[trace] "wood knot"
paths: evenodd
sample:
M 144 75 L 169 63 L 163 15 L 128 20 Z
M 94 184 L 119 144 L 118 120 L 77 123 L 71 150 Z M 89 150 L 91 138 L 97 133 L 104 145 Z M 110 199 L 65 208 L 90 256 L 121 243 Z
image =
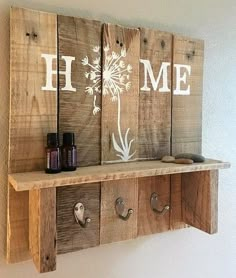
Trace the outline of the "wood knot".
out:
M 166 48 L 165 47 L 165 41 L 163 40 L 162 39 L 161 44 L 162 49 Z

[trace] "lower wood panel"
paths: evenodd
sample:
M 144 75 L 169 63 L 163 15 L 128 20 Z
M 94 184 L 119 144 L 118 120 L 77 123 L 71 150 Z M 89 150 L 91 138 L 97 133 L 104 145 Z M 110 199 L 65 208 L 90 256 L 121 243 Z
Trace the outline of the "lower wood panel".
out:
M 99 236 L 100 220 L 100 183 L 95 183 L 93 184 L 86 184 L 86 185 L 63 187 L 57 190 L 57 246 L 58 244 L 57 250 L 59 254 L 75 251 L 86 248 L 93 247 L 99 245 L 100 240 Z M 91 218 L 91 221 L 86 228 L 81 227 L 79 223 L 77 223 L 74 217 L 74 205 L 79 202 L 85 206 L 85 217 Z
M 137 225 L 138 203 L 138 184 L 137 179 L 125 179 L 123 180 L 103 182 L 101 186 L 101 216 L 100 243 L 103 244 L 137 238 Z M 115 203 L 118 197 L 123 197 L 125 204 L 125 214 L 131 208 L 133 209 L 133 213 L 127 221 L 120 219 L 117 214 L 115 208 Z
M 150 199 L 153 192 L 157 193 L 159 198 L 159 207 L 160 211 L 165 205 L 170 205 L 170 175 L 163 175 L 165 176 L 149 177 L 143 178 L 139 178 L 138 183 L 139 190 L 138 219 L 138 236 L 151 234 L 165 231 L 170 229 L 170 223 L 169 219 L 170 215 L 168 210 L 164 215 L 155 213 L 152 209 L 150 203 Z
M 203 171 L 190 173 L 186 173 L 182 174 L 182 205 L 183 221 L 188 224 L 196 228 L 206 232 L 212 234 L 217 232 L 218 214 L 218 170 L 213 170 L 209 171 Z
M 56 270 L 56 188 L 45 188 L 47 189 L 31 190 L 29 193 L 29 243 L 31 255 L 34 263 L 40 273 L 42 273 Z
M 187 227 L 187 225 L 183 222 L 182 205 L 182 174 L 174 174 L 170 176 L 171 180 L 171 187 L 170 200 L 171 204 L 170 209 L 170 229 L 172 230 L 179 229 Z

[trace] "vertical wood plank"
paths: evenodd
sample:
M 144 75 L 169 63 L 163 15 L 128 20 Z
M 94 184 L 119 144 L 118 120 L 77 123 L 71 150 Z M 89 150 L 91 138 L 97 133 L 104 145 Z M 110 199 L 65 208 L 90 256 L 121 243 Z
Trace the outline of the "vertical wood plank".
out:
M 160 210 L 166 205 L 170 205 L 170 175 L 162 175 L 164 176 L 151 177 L 139 178 L 139 190 L 138 221 L 138 236 L 151 234 L 165 231 L 169 230 L 170 226 L 170 215 L 168 210 L 164 215 L 155 213 L 152 209 L 150 203 L 151 196 L 154 192 L 158 194 L 158 209 Z
M 77 160 L 79 166 L 95 165 L 100 164 L 101 158 L 101 79 L 101 22 L 79 18 L 64 16 L 59 15 L 58 18 L 58 23 L 59 63 L 59 72 L 66 72 L 66 64 L 62 56 L 72 56 L 74 59 L 71 64 L 71 73 L 72 87 L 76 90 L 75 92 L 62 89 L 66 86 L 65 75 L 59 73 L 59 129 L 61 136 L 63 132 L 75 132 L 75 142 L 77 146 Z
M 137 235 L 137 225 L 138 203 L 138 188 L 137 179 L 125 179 L 112 182 L 114 181 L 103 182 L 101 185 L 101 209 L 100 232 L 100 243 L 103 244 L 131 239 L 135 238 Z M 129 208 L 133 209 L 133 213 L 127 221 L 120 219 L 117 214 L 115 208 L 115 203 L 118 197 L 123 197 L 125 205 L 125 209 L 124 216 L 127 212 Z
M 110 24 L 104 24 L 103 33 L 103 65 L 102 63 L 103 73 L 102 100 L 102 163 L 122 161 L 135 160 L 138 156 L 138 117 L 139 95 L 139 68 L 140 46 L 140 34 L 138 29 L 132 29 Z
M 182 203 L 183 221 L 188 224 L 196 228 L 206 232 L 212 234 L 217 232 L 218 214 L 218 170 L 213 170 L 209 171 L 203 171 L 199 172 L 187 173 L 182 174 Z
M 11 10 L 10 69 L 10 108 L 9 131 L 9 173 L 30 171 L 43 169 L 44 165 L 46 134 L 49 132 L 55 132 L 57 128 L 57 96 L 56 92 L 48 91 L 42 91 L 40 87 L 45 86 L 46 80 L 46 68 L 44 59 L 40 58 L 42 53 L 53 54 L 57 54 L 57 19 L 55 14 L 46 13 L 19 8 L 12 8 Z M 28 192 L 15 193 L 9 184 L 8 195 L 8 223 L 7 258 L 8 262 L 18 262 L 29 258 L 28 245 Z M 15 208 L 21 208 L 20 216 L 16 222 L 15 215 L 19 215 Z M 54 75 L 53 80 L 53 86 L 56 87 L 56 78 Z M 53 68 L 56 69 L 56 61 L 54 61 Z M 22 236 L 23 231 L 26 236 Z
M 169 91 L 162 92 L 158 91 L 163 87 L 163 77 L 160 78 L 159 86 L 155 89 L 151 82 L 150 76 L 143 63 L 140 63 L 140 86 L 139 109 L 139 159 L 160 159 L 162 156 L 170 154 L 171 119 L 171 79 L 172 47 L 172 34 L 150 29 L 140 28 L 140 58 L 143 60 L 148 60 L 151 65 L 153 76 L 156 82 L 163 62 L 170 64 L 167 69 L 168 83 L 167 82 Z
M 14 263 L 26 260 L 30 258 L 29 247 L 29 241 L 28 237 L 29 231 L 29 195 L 24 191 L 20 192 L 16 192 L 13 187 L 9 183 L 8 192 L 8 204 L 7 227 L 7 263 Z
M 190 86 L 190 95 L 177 95 L 173 94 L 172 103 L 172 154 L 175 155 L 184 152 L 201 153 L 202 133 L 202 94 L 203 72 L 204 46 L 204 42 L 202 41 L 175 35 L 174 37 L 173 60 L 173 64 L 191 65 L 191 76 L 187 74 L 186 70 L 182 69 L 181 76 L 183 76 L 186 72 L 186 77 L 187 85 L 181 82 L 181 89 L 185 90 L 189 84 Z M 176 69 L 174 66 L 173 73 L 173 90 L 175 90 L 177 85 L 176 82 Z
M 171 202 L 170 209 L 170 229 L 175 230 L 175 229 L 179 229 L 187 227 L 187 225 L 183 222 L 182 207 L 182 175 L 180 174 L 174 174 L 170 176 L 171 178 L 171 189 L 170 198 Z
M 100 183 L 94 183 L 85 185 L 64 187 L 57 191 L 57 250 L 59 254 L 70 252 L 99 245 L 100 241 Z M 81 227 L 75 220 L 73 210 L 76 203 L 83 203 L 85 210 L 85 218 L 88 217 L 92 220 L 91 221 L 86 228 Z
M 33 260 L 39 272 L 42 273 L 52 271 L 56 269 L 56 188 L 46 188 L 48 189 L 35 190 L 31 190 L 29 194 L 29 237 L 30 249 Z

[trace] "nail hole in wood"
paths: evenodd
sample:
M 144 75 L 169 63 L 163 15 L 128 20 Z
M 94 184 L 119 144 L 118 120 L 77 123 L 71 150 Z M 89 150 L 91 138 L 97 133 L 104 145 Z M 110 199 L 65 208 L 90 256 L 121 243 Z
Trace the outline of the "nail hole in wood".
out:
M 29 34 L 27 31 L 26 36 L 30 36 L 30 32 Z
M 147 39 L 145 37 L 143 41 L 144 43 L 145 45 L 147 43 Z
M 195 55 L 195 50 L 193 50 L 192 55 Z
M 116 40 L 116 43 L 119 44 L 119 40 Z
M 162 39 L 161 44 L 162 49 L 165 48 L 165 41 L 163 40 Z
M 123 43 L 120 43 L 120 47 L 123 47 Z
M 37 38 L 38 35 L 35 33 L 33 33 L 33 37 L 36 38 Z
M 46 256 L 46 260 L 48 261 L 49 260 L 49 256 Z

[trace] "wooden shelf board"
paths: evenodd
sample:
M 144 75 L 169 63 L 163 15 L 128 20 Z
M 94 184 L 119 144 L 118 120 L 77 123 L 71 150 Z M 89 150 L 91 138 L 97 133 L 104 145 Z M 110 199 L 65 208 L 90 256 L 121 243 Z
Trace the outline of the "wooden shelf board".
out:
M 46 174 L 42 171 L 19 173 L 9 174 L 9 183 L 13 186 L 16 191 L 25 191 L 30 190 L 73 185 L 113 180 L 142 177 L 162 175 L 181 173 L 200 171 L 229 168 L 231 163 L 223 162 L 217 160 L 207 159 L 205 162 L 188 165 L 169 163 L 165 163 L 156 160 L 150 161 L 144 161 L 102 165 L 96 166 L 82 167 L 72 172 L 62 172 L 58 174 Z

